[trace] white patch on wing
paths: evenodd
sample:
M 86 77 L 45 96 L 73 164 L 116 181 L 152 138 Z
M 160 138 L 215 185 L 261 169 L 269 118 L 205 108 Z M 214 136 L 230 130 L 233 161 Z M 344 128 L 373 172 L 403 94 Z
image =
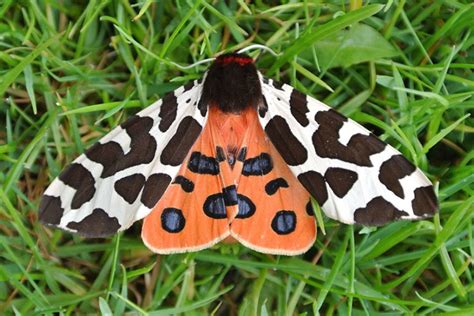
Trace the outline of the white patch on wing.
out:
M 339 136 L 338 141 L 346 147 L 352 137 L 353 136 L 359 134 L 365 135 L 369 135 L 370 133 L 369 131 L 364 128 L 355 129 L 353 125 L 348 122 L 344 122 L 344 123 L 340 130 L 339 131 Z

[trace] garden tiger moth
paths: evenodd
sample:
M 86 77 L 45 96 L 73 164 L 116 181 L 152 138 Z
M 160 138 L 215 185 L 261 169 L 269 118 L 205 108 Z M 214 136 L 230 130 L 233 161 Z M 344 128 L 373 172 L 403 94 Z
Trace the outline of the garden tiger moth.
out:
M 316 238 L 316 225 L 309 197 L 313 196 L 327 216 L 347 224 L 381 225 L 397 219 L 417 219 L 432 216 L 439 207 L 432 185 L 423 173 L 391 146 L 384 143 L 363 127 L 313 98 L 302 93 L 290 86 L 265 77 L 256 69 L 253 59 L 244 54 L 233 53 L 217 57 L 202 80 L 196 80 L 175 90 L 118 126 L 78 158 L 55 179 L 44 193 L 40 206 L 39 217 L 41 222 L 89 237 L 103 237 L 126 229 L 137 220 L 144 219 L 142 237 L 146 245 L 156 253 L 172 253 L 194 251 L 209 247 L 226 238 L 232 238 L 250 248 L 264 253 L 294 255 L 308 251 Z

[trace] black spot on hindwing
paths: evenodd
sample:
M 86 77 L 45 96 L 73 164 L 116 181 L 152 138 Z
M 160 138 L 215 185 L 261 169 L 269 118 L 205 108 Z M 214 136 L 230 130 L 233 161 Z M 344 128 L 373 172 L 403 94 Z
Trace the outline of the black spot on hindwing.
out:
M 194 183 L 190 180 L 183 176 L 179 175 L 178 175 L 173 182 L 175 184 L 179 184 L 181 187 L 183 191 L 188 193 L 193 192 L 194 188 Z
M 438 202 L 432 186 L 428 186 L 417 188 L 414 192 L 414 198 L 412 201 L 412 207 L 415 215 L 420 216 L 429 216 L 435 214 L 438 208 Z
M 273 230 L 274 231 L 279 235 L 285 235 L 289 234 L 295 230 L 296 229 L 297 219 L 295 212 L 287 210 L 282 210 L 277 212 L 272 221 L 271 226 Z
M 137 198 L 145 183 L 145 177 L 141 174 L 135 174 L 122 178 L 115 182 L 114 187 L 115 191 L 125 200 L 130 204 L 133 204 Z
M 269 121 L 265 127 L 265 131 L 268 136 L 275 147 L 287 164 L 291 166 L 294 166 L 302 164 L 306 161 L 308 157 L 308 153 L 305 147 L 301 143 L 294 135 L 285 119 L 280 116 L 275 116 Z
M 224 194 L 220 193 L 216 193 L 207 197 L 204 203 L 203 208 L 204 213 L 209 217 L 215 219 L 223 219 L 227 217 L 226 205 L 225 204 Z
M 161 216 L 161 225 L 164 230 L 170 233 L 178 233 L 184 229 L 186 221 L 183 215 L 181 210 L 176 208 L 165 208 L 162 213 Z
M 237 205 L 238 203 L 238 198 L 237 189 L 235 185 L 231 185 L 223 189 L 223 194 L 225 205 L 228 206 Z
M 267 174 L 273 169 L 273 162 L 271 156 L 267 153 L 263 153 L 253 158 L 245 159 L 242 170 L 242 175 L 247 176 L 259 176 Z
M 97 143 L 84 153 L 91 160 L 103 165 L 101 177 L 106 178 L 115 174 L 119 171 L 126 169 L 133 166 L 150 163 L 154 159 L 157 145 L 155 138 L 150 135 L 149 132 L 153 125 L 153 119 L 146 117 L 133 116 L 121 125 L 130 138 L 130 150 L 125 154 L 119 144 L 113 141 L 109 141 L 105 143 Z
M 322 175 L 315 171 L 308 171 L 298 175 L 298 180 L 305 188 L 316 200 L 321 207 L 327 200 L 328 198 L 328 193 L 325 180 Z
M 149 208 L 153 208 L 165 192 L 170 183 L 172 179 L 169 175 L 160 173 L 156 173 L 149 176 L 144 185 L 143 192 L 142 191 L 141 201 L 145 206 Z
M 265 191 L 268 195 L 272 195 L 276 193 L 280 188 L 288 188 L 289 186 L 286 180 L 285 179 L 280 177 L 270 181 L 265 185 Z
M 380 168 L 379 179 L 386 187 L 387 189 L 391 191 L 399 197 L 404 199 L 404 192 L 399 180 L 408 175 L 412 174 L 417 168 L 405 158 L 401 155 L 395 155 L 388 159 L 387 161 L 383 162 Z
M 189 152 L 191 148 L 199 136 L 202 130 L 201 125 L 192 117 L 188 116 L 183 119 L 180 123 L 178 127 L 176 132 L 166 145 L 161 154 L 160 159 L 161 163 L 165 165 L 178 166 L 181 164 Z
M 368 202 L 366 206 L 361 208 L 356 209 L 354 213 L 354 221 L 359 224 L 374 226 L 382 225 L 388 222 L 396 220 L 404 216 L 408 216 L 409 214 L 396 208 L 395 206 L 380 196 L 375 198 Z
M 61 201 L 60 197 L 52 197 L 54 196 L 43 195 L 40 203 L 39 210 L 39 218 L 42 223 L 54 225 L 59 225 L 62 215 L 63 217 L 64 210 L 61 206 Z
M 256 207 L 254 203 L 246 196 L 239 194 L 238 195 L 238 213 L 235 218 L 242 219 L 248 218 L 254 215 L 256 211 Z
M 229 206 L 237 205 L 239 202 L 240 195 L 237 194 L 237 189 L 235 185 L 231 185 L 223 189 L 222 193 L 213 194 L 207 197 L 204 203 L 203 208 L 205 214 L 210 217 L 216 219 L 220 219 L 227 218 L 227 212 L 226 207 Z
M 352 187 L 357 180 L 358 176 L 356 172 L 349 170 L 341 168 L 328 168 L 326 172 L 324 177 L 334 193 L 340 198 L 344 197 Z
M 315 120 L 319 125 L 312 138 L 314 148 L 319 156 L 325 158 L 333 158 L 356 164 L 360 166 L 372 166 L 370 156 L 381 151 L 385 148 L 386 144 L 381 141 L 376 137 L 371 134 L 369 135 L 357 134 L 352 136 L 346 146 L 339 142 L 339 131 L 348 119 L 335 111 L 331 109 L 327 111 L 320 111 L 316 113 Z
M 95 208 L 91 214 L 87 216 L 79 222 L 72 222 L 68 223 L 66 227 L 77 231 L 81 235 L 87 237 L 104 237 L 115 233 L 120 229 L 120 225 L 117 218 L 109 216 L 103 209 Z
M 193 152 L 190 157 L 188 164 L 188 169 L 194 173 L 203 174 L 218 175 L 220 170 L 218 161 L 214 157 L 209 157 L 199 152 Z
M 72 163 L 63 173 L 60 174 L 59 178 L 62 182 L 76 190 L 73 198 L 71 204 L 71 209 L 78 209 L 85 203 L 92 199 L 96 190 L 95 187 L 95 180 L 90 171 L 80 164 L 76 163 Z
M 307 96 L 295 89 L 293 89 L 293 90 L 290 97 L 290 102 L 289 100 L 290 105 L 291 113 L 301 126 L 306 127 L 309 123 L 309 121 L 305 114 L 309 112 L 309 110 L 307 104 Z

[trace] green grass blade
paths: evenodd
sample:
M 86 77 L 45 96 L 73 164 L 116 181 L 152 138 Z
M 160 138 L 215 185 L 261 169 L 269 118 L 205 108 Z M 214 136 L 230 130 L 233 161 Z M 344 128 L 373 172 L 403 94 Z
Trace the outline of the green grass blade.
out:
M 291 59 L 300 52 L 313 44 L 317 41 L 328 37 L 342 29 L 350 25 L 372 16 L 381 10 L 384 6 L 375 4 L 373 5 L 369 5 L 357 10 L 348 13 L 342 16 L 340 16 L 318 28 L 313 32 L 308 32 L 294 41 L 289 47 L 285 49 L 284 54 L 277 58 L 277 59 L 268 72 L 271 75 L 280 67 Z

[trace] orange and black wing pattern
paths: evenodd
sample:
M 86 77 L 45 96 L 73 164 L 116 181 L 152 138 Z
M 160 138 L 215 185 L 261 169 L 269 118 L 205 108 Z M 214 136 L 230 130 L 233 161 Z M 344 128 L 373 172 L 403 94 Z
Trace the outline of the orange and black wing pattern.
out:
M 178 175 L 150 214 L 144 220 L 142 237 L 148 247 L 158 253 L 171 253 L 197 250 L 208 247 L 229 236 L 250 248 L 265 253 L 292 255 L 305 252 L 313 244 L 316 234 L 316 227 L 311 207 L 309 195 L 293 175 L 276 150 L 266 137 L 257 117 L 256 110 L 248 110 L 239 114 L 225 113 L 215 108 L 211 108 L 206 126 L 190 152 Z
M 223 197 L 222 188 L 224 187 L 221 176 L 221 162 L 216 157 L 216 153 L 211 132 L 211 126 L 207 124 L 191 149 L 187 157 L 181 166 L 178 173 L 150 214 L 145 217 L 142 230 L 142 238 L 144 242 L 152 251 L 163 254 L 194 251 L 212 246 L 229 235 L 229 223 Z

